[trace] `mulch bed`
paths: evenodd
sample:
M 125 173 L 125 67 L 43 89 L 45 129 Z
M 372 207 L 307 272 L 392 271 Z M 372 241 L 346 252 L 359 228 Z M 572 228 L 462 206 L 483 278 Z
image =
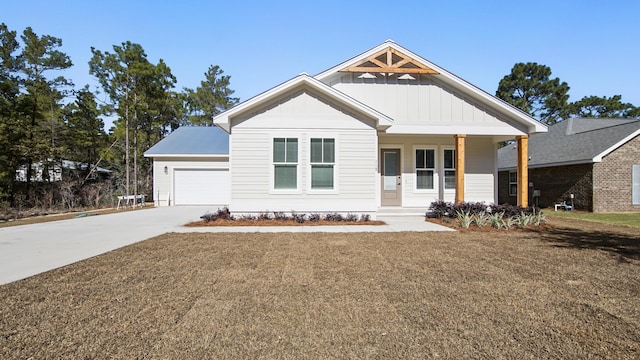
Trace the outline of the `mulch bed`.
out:
M 313 221 L 304 221 L 302 224 L 292 219 L 283 220 L 273 219 L 267 220 L 237 219 L 233 220 L 218 219 L 211 221 L 202 220 L 189 223 L 184 226 L 191 227 L 225 226 L 340 226 L 363 225 L 385 225 L 385 222 L 376 220 L 362 221 L 329 221 L 325 220 Z

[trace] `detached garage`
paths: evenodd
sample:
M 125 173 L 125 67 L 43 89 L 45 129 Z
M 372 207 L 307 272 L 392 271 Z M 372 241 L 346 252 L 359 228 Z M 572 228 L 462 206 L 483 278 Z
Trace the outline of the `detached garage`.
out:
M 153 198 L 156 206 L 191 205 L 204 205 L 227 206 L 230 201 L 229 150 L 229 135 L 217 127 L 181 127 L 149 149 L 143 156 L 153 158 Z

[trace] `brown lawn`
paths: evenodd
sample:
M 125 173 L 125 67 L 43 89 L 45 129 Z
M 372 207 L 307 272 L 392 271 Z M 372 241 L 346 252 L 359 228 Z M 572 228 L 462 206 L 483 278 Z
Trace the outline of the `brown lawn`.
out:
M 162 358 L 197 359 L 210 358 L 293 359 L 316 358 L 598 358 L 635 359 L 640 355 L 640 230 L 559 219 L 545 232 L 384 233 L 238 234 L 167 234 L 53 271 L 0 287 L 0 359 L 86 358 Z

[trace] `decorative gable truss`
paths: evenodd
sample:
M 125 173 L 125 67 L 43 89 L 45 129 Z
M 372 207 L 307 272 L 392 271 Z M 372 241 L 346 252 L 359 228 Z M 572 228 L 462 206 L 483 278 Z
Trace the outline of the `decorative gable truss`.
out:
M 395 49 L 391 47 L 387 47 L 381 51 L 339 70 L 341 72 L 365 73 L 402 74 L 440 74 L 431 68 Z

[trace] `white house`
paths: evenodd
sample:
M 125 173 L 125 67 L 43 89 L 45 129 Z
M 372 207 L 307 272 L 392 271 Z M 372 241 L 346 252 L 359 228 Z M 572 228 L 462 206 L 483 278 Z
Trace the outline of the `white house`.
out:
M 376 215 L 378 211 L 390 208 L 408 208 L 425 209 L 433 200 L 497 202 L 497 182 L 496 151 L 498 142 L 516 138 L 524 156 L 519 157 L 520 183 L 526 184 L 526 147 L 529 134 L 547 131 L 546 127 L 528 115 L 392 41 L 386 42 L 315 76 L 302 74 L 256 96 L 215 117 L 213 123 L 229 134 L 228 161 L 229 188 L 228 205 L 232 213 L 254 213 L 267 211 L 336 212 Z M 160 170 L 154 165 L 154 184 L 168 183 L 162 191 L 170 192 L 182 187 L 176 172 Z M 526 205 L 526 186 L 521 186 L 521 205 Z M 180 165 L 158 165 L 163 169 Z M 208 167 L 212 164 L 203 159 L 202 165 Z

